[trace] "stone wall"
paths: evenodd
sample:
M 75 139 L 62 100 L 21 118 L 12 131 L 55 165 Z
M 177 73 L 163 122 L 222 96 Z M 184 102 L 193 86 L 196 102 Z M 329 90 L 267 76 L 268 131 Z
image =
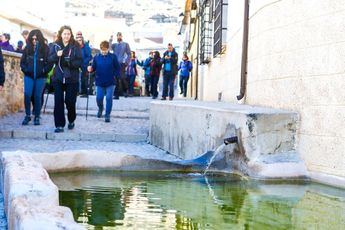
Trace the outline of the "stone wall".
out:
M 342 0 L 309 1 L 305 0 L 298 1 L 290 0 L 250 0 L 248 66 L 246 104 L 264 106 L 295 111 L 300 114 L 301 122 L 298 131 L 298 150 L 310 171 L 337 176 L 345 178 L 345 133 L 344 129 L 345 119 L 345 82 L 344 77 L 345 61 L 345 28 L 345 7 Z M 228 21 L 228 46 L 227 53 L 221 57 L 213 59 L 210 65 L 205 67 L 204 89 L 204 100 L 215 101 L 219 92 L 223 92 L 223 99 L 228 102 L 236 101 L 235 97 L 239 94 L 240 67 L 242 40 L 242 29 L 243 15 L 233 12 L 243 12 L 243 1 L 230 1 Z
M 3 90 L 0 93 L 0 116 L 3 116 L 7 114 L 16 112 L 20 109 L 23 109 L 24 105 L 23 84 L 23 75 L 20 68 L 20 60 L 21 54 L 14 53 L 5 51 L 2 51 L 4 58 L 4 66 L 6 77 Z

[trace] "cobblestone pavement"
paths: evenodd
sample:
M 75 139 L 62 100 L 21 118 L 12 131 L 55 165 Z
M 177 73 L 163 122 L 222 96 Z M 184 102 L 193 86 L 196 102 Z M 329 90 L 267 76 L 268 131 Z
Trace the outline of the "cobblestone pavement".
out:
M 32 122 L 27 126 L 22 126 L 21 123 L 25 115 L 23 111 L 0 118 L 0 151 L 13 152 L 23 151 L 30 152 L 51 153 L 81 150 L 89 150 L 121 152 L 146 158 L 173 161 L 180 160 L 164 151 L 149 144 L 145 140 L 149 131 L 149 111 L 151 98 L 125 98 L 121 97 L 120 100 L 113 100 L 113 109 L 110 123 L 105 123 L 103 118 L 96 118 L 97 109 L 98 110 L 94 96 L 90 96 L 88 110 L 88 120 L 85 119 L 86 110 L 86 98 L 78 98 L 77 103 L 77 118 L 75 122 L 75 128 L 68 131 L 66 126 L 64 135 L 56 134 L 57 137 L 65 135 L 66 139 L 62 140 L 45 138 L 36 138 L 42 135 L 54 134 L 53 99 L 53 95 L 49 95 L 46 112 L 41 114 L 41 125 L 35 127 Z M 3 199 L 0 192 L 0 229 L 6 229 L 7 224 L 3 208 Z M 79 138 L 79 140 L 68 139 L 76 134 L 84 135 L 91 134 L 88 141 Z M 103 140 L 103 136 L 115 134 L 121 137 L 115 142 L 111 139 Z M 135 140 L 135 135 L 139 136 L 139 143 L 127 143 L 127 137 Z

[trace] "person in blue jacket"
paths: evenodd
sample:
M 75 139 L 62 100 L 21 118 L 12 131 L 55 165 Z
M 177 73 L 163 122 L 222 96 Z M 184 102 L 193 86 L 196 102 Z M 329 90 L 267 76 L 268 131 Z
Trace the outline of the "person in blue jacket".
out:
M 167 51 L 163 54 L 162 62 L 164 66 L 163 67 L 163 92 L 161 100 L 166 100 L 166 97 L 169 96 L 169 100 L 173 100 L 174 94 L 174 84 L 178 70 L 178 55 L 175 50 L 172 44 L 170 43 L 169 42 Z
M 41 31 L 37 29 L 30 31 L 28 38 L 27 44 L 24 50 L 21 58 L 20 65 L 21 69 L 24 74 L 24 97 L 25 111 L 26 115 L 21 125 L 27 125 L 31 120 L 31 97 L 34 96 L 33 112 L 34 114 L 34 125 L 40 125 L 40 113 L 42 105 L 42 99 L 43 91 L 45 86 L 47 75 L 52 68 L 52 64 L 48 62 L 49 48 L 45 43 L 43 35 Z
M 2 52 L 0 47 L 0 92 L 2 91 L 5 80 L 4 62 L 4 61 L 3 57 Z
M 79 44 L 82 51 L 83 63 L 81 69 L 80 77 L 81 87 L 80 86 L 81 90 L 80 91 L 81 97 L 85 97 L 91 92 L 87 92 L 87 87 L 88 89 L 87 83 L 88 85 L 87 68 L 88 66 L 90 61 L 92 60 L 91 49 L 88 43 L 89 42 L 85 42 L 81 31 L 78 31 L 76 34 L 76 40 Z M 90 83 L 92 86 L 92 81 Z M 91 90 L 91 86 L 89 86 L 90 88 Z
M 193 67 L 191 61 L 190 62 L 188 56 L 185 52 L 182 59 L 182 60 L 179 64 L 178 69 L 180 72 L 179 76 L 180 76 L 179 86 L 181 91 L 180 94 L 184 94 L 183 95 L 185 98 L 187 94 L 187 86 L 190 75 L 190 71 L 191 72 Z
M 151 85 L 150 71 L 151 72 L 150 66 L 150 62 L 152 61 L 154 53 L 154 51 L 150 51 L 149 53 L 149 57 L 145 59 L 146 60 L 139 62 L 138 60 L 137 64 L 142 67 L 145 73 L 144 72 L 145 84 L 145 95 L 149 97 L 152 94 Z
M 113 94 L 115 89 L 116 79 L 120 77 L 120 72 L 121 68 L 116 55 L 109 52 L 109 41 L 103 41 L 100 45 L 101 53 L 95 56 L 93 60 L 92 66 L 88 66 L 88 71 L 91 72 L 95 71 L 96 95 L 96 99 L 98 107 L 98 111 L 97 116 L 99 119 L 102 115 L 103 109 L 104 108 L 103 103 L 104 97 L 106 94 L 106 105 L 105 118 L 105 122 L 110 122 L 110 115 L 112 110 L 113 98 Z
M 59 133 L 64 131 L 64 127 L 66 123 L 64 103 L 66 105 L 68 113 L 67 115 L 68 121 L 68 129 L 72 129 L 75 127 L 76 113 L 76 101 L 79 88 L 79 69 L 81 68 L 83 60 L 82 56 L 82 52 L 79 45 L 75 40 L 70 26 L 62 26 L 58 32 L 57 39 L 53 46 L 51 47 L 48 60 L 52 63 L 55 64 L 54 73 L 52 77 L 52 82 L 54 89 L 54 112 L 55 132 Z

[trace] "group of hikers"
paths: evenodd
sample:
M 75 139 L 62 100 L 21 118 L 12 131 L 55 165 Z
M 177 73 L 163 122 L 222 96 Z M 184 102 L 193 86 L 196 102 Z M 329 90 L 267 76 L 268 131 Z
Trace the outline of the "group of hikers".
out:
M 90 87 L 90 82 L 86 82 L 91 74 L 95 74 L 96 98 L 98 109 L 97 117 L 102 118 L 104 109 L 104 96 L 106 100 L 104 117 L 106 122 L 110 122 L 110 116 L 112 109 L 113 99 L 119 99 L 120 89 L 124 92 L 124 96 L 133 96 L 135 79 L 138 74 L 137 65 L 141 66 L 145 72 L 145 87 L 146 95 L 156 99 L 158 95 L 158 83 L 161 72 L 163 69 L 163 90 L 161 100 L 174 100 L 174 82 L 179 71 L 181 93 L 186 97 L 188 79 L 192 68 L 192 63 L 188 60 L 188 56 L 184 54 L 181 62 L 178 65 L 178 55 L 172 44 L 168 43 L 168 48 L 161 57 L 159 51 L 151 51 L 148 58 L 143 61 L 137 60 L 135 52 L 130 50 L 128 43 L 123 42 L 121 32 L 117 33 L 117 42 L 112 44 L 112 40 L 100 42 L 100 53 L 92 57 L 90 48 L 83 41 L 81 32 L 77 32 L 75 38 L 70 26 L 62 26 L 59 30 L 55 41 L 48 45 L 41 31 L 37 29 L 30 31 L 26 39 L 26 44 L 20 62 L 21 69 L 24 74 L 24 95 L 25 115 L 22 125 L 28 125 L 31 120 L 31 104 L 33 105 L 34 125 L 40 125 L 40 115 L 43 102 L 43 94 L 48 74 L 52 74 L 50 82 L 54 90 L 54 111 L 55 133 L 63 132 L 66 124 L 65 105 L 67 110 L 68 129 L 74 129 L 76 117 L 76 102 L 79 91 L 79 82 L 81 82 L 81 90 Z M 5 79 L 3 57 L 0 48 L 0 91 L 2 90 Z M 82 90 L 82 94 L 89 93 Z

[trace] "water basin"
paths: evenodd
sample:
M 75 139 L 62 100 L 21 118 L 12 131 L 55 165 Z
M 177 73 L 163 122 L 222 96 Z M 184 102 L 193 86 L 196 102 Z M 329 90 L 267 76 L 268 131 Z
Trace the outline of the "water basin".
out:
M 70 207 L 76 221 L 89 229 L 342 229 L 345 224 L 345 190 L 339 189 L 305 181 L 286 182 L 280 181 L 263 182 L 252 180 L 246 180 L 238 176 L 211 175 L 158 172 L 124 172 L 102 171 L 91 171 L 87 172 L 59 173 L 49 175 L 54 183 L 60 188 L 60 205 Z

